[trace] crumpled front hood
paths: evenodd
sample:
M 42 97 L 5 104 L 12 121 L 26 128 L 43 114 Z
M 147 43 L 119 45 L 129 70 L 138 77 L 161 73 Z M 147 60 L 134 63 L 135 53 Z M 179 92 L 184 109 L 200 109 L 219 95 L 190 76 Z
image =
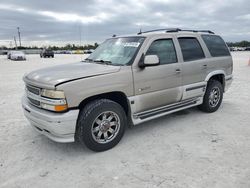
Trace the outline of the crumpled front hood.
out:
M 101 75 L 108 74 L 116 72 L 120 70 L 120 66 L 115 66 L 100 64 L 83 62 L 79 62 L 77 63 L 67 64 L 55 66 L 34 71 L 24 76 L 24 81 L 27 83 L 32 84 L 38 86 L 47 86 L 47 87 L 51 86 L 55 87 L 59 84 L 66 82 L 89 77 Z

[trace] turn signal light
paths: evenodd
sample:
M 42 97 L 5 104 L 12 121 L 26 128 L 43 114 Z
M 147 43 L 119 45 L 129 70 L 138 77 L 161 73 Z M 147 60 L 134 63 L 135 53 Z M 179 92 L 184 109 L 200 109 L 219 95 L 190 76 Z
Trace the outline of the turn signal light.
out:
M 67 110 L 68 106 L 66 105 L 58 105 L 54 106 L 55 111 L 57 111 L 58 112 Z

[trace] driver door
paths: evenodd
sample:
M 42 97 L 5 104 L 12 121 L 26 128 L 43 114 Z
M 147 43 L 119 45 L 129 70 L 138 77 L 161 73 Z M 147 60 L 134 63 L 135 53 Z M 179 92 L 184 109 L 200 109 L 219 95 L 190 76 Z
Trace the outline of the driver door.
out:
M 150 45 L 143 54 L 148 55 L 157 55 L 159 59 L 160 64 L 156 66 L 150 66 L 143 68 L 133 67 L 134 80 L 134 86 L 136 99 L 136 113 L 155 108 L 178 102 L 182 96 L 182 89 L 181 85 L 182 81 L 181 68 L 180 64 L 178 61 L 173 38 L 163 38 L 157 39 L 151 41 Z

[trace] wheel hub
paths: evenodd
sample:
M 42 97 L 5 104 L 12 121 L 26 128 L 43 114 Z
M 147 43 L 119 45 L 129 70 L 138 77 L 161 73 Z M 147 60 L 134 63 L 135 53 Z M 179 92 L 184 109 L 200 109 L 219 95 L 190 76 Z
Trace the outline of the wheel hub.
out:
M 212 107 L 216 107 L 218 104 L 220 100 L 220 91 L 218 87 L 215 87 L 215 89 L 214 87 L 210 93 L 209 98 L 209 105 Z
M 214 97 L 214 93 L 211 93 L 210 97 L 212 101 L 213 99 L 214 101 L 215 95 Z
M 108 132 L 107 131 L 110 127 L 110 122 L 107 120 L 103 120 L 105 121 L 102 121 L 99 127 L 100 131 L 104 133 L 104 132 Z
M 111 141 L 115 138 L 119 131 L 120 127 L 120 120 L 119 115 L 112 111 L 106 111 L 104 112 L 103 112 L 97 116 L 92 125 L 92 136 L 94 140 L 98 143 L 103 144 L 107 143 Z

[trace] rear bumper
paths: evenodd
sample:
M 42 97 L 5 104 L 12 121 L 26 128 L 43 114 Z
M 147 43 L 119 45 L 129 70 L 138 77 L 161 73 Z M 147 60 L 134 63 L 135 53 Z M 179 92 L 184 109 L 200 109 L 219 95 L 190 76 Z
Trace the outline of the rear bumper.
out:
M 232 83 L 233 79 L 233 75 L 229 75 L 225 77 L 225 85 L 224 92 L 226 92 L 228 90 Z
M 27 99 L 24 97 L 22 99 L 22 105 L 24 112 L 24 114 L 30 123 L 33 128 L 38 132 L 46 136 L 52 140 L 56 142 L 66 143 L 70 142 L 74 142 L 75 129 L 78 116 L 79 112 L 79 110 L 71 110 L 65 113 L 56 113 L 43 110 L 33 106 L 32 105 L 28 103 Z

